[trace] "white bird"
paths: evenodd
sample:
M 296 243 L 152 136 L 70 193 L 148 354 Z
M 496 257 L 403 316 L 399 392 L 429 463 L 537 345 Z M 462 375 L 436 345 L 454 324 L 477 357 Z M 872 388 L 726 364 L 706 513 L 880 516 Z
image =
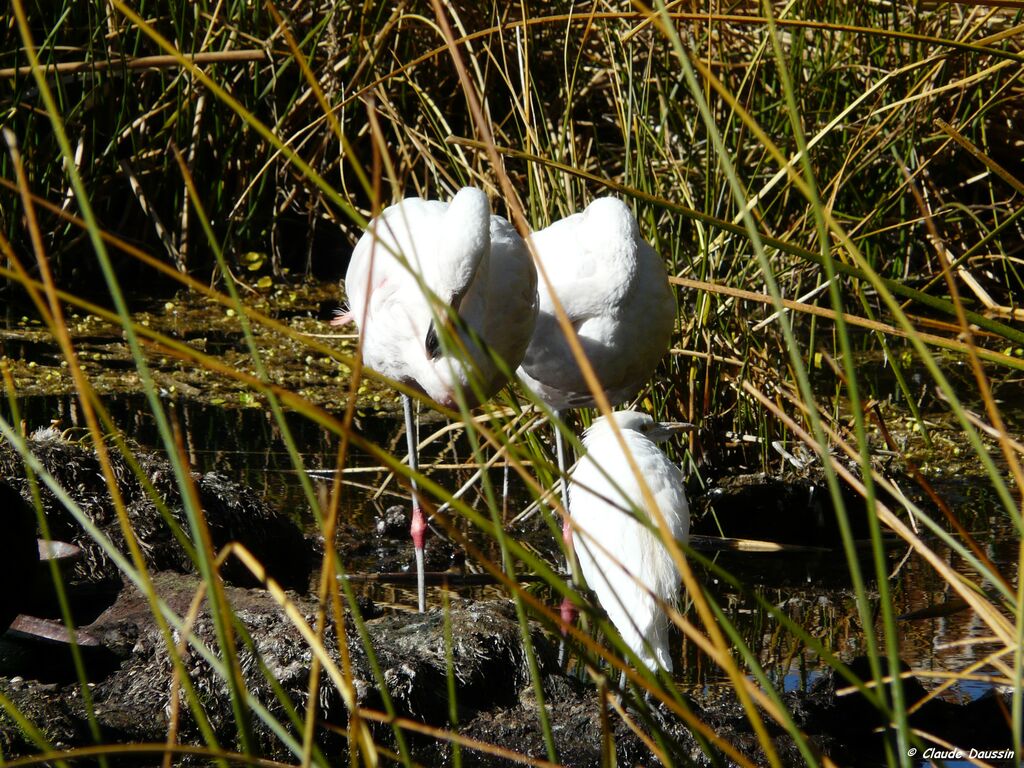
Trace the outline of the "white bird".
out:
M 354 320 L 360 333 L 364 363 L 378 372 L 421 391 L 443 406 L 457 409 L 460 393 L 471 407 L 489 398 L 507 382 L 507 374 L 520 364 L 533 332 L 538 306 L 536 267 L 525 244 L 508 220 L 492 214 L 486 193 L 474 188 L 462 188 L 449 203 L 410 197 L 389 207 L 372 221 L 354 249 L 344 282 L 350 310 L 331 322 L 338 326 Z M 426 526 L 413 480 L 411 533 L 416 553 L 419 611 L 425 610 L 423 549 Z M 411 469 L 417 469 L 411 402 L 403 396 Z M 457 322 L 450 320 L 446 306 L 458 313 Z
M 577 528 L 575 548 L 582 573 L 624 641 L 652 671 L 673 669 L 668 643 L 669 620 L 657 600 L 673 605 L 677 600 L 680 575 L 662 537 L 667 536 L 684 543 L 689 539 L 689 512 L 681 472 L 656 445 L 678 431 L 691 427 L 687 424 L 654 421 L 649 414 L 625 410 L 612 415 L 627 449 L 634 459 L 666 526 L 662 528 L 654 515 L 646 516 L 657 533 L 638 521 L 632 510 L 646 510 L 644 494 L 608 418 L 599 417 L 585 433 L 582 442 L 586 452 L 573 474 L 569 492 L 570 514 Z
M 607 196 L 593 201 L 584 211 L 558 221 L 531 235 L 536 253 L 551 284 L 540 286 L 540 308 L 533 336 L 518 372 L 525 385 L 555 411 L 592 406 L 596 403 L 555 315 L 552 292 L 557 296 L 611 405 L 633 398 L 649 378 L 669 347 L 676 314 L 674 295 L 668 283 L 664 262 L 640 233 L 636 219 L 623 201 Z
M 531 235 L 536 257 L 542 265 L 550 286 L 541 279 L 540 308 L 533 336 L 518 373 L 525 386 L 558 414 L 568 408 L 590 407 L 597 404 L 559 323 L 551 293 L 557 296 L 611 406 L 632 399 L 651 376 L 670 345 L 676 314 L 676 305 L 662 259 L 640 233 L 638 223 L 626 204 L 612 196 L 594 200 L 584 211 L 558 221 Z M 565 480 L 566 466 L 561 432 L 556 429 L 556 450 L 563 506 L 569 509 Z M 572 602 L 566 598 L 561 607 L 563 622 L 571 623 L 575 614 Z M 568 552 L 571 547 L 571 527 L 566 519 L 562 530 Z

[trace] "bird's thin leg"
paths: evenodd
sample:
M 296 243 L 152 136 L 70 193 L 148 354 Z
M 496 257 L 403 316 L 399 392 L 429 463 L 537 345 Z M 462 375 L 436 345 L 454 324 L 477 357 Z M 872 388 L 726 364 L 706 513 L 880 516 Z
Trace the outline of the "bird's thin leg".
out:
M 410 532 L 414 547 L 416 564 L 418 597 L 418 608 L 421 613 L 425 611 L 425 589 L 424 554 L 425 535 L 427 527 L 426 520 L 421 509 L 416 475 L 418 471 L 418 438 L 413 417 L 411 398 L 402 394 L 411 475 L 410 481 L 412 500 L 412 510 Z
M 570 626 L 574 625 L 577 615 L 576 607 L 570 598 L 565 596 L 560 605 L 560 615 L 562 636 L 559 647 L 558 662 L 559 667 L 564 666 L 566 659 L 566 637 Z M 579 587 L 578 582 L 573 571 L 573 563 L 574 555 L 571 525 L 567 516 L 563 523 L 563 540 L 565 544 L 568 575 L 568 582 L 575 587 Z
M 564 510 L 568 513 L 569 507 L 568 494 L 566 478 L 566 470 L 564 444 L 562 433 L 556 423 L 555 427 L 556 453 L 559 475 L 560 494 Z M 563 420 L 564 411 L 555 411 L 556 420 L 561 421 Z M 569 571 L 571 574 L 571 567 Z
M 572 541 L 572 529 L 569 517 L 569 505 L 564 444 L 561 431 L 556 423 L 555 433 L 556 441 L 556 454 L 559 472 L 560 493 L 565 514 L 563 521 L 563 540 L 565 545 L 567 578 L 571 585 L 578 586 L 578 581 L 574 567 L 574 553 Z M 562 623 L 562 639 L 560 643 L 558 662 L 560 667 L 564 664 L 566 653 L 566 646 L 565 637 L 568 632 L 568 628 L 574 624 L 577 613 L 573 603 L 567 595 L 560 604 L 560 616 Z M 556 419 L 561 421 L 563 412 L 555 412 Z
M 503 475 L 502 504 L 502 520 L 507 522 L 508 514 L 508 505 L 510 466 L 508 454 L 506 453 Z

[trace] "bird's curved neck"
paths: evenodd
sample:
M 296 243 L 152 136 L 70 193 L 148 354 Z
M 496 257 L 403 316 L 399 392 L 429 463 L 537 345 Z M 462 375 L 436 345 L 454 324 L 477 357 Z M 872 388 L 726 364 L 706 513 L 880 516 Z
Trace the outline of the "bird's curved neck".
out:
M 445 214 L 443 227 L 437 240 L 434 264 L 435 268 L 431 287 L 439 297 L 457 307 L 471 286 L 478 273 L 486 269 L 490 250 L 490 215 L 489 204 L 485 195 L 477 190 L 462 190 L 453 200 Z

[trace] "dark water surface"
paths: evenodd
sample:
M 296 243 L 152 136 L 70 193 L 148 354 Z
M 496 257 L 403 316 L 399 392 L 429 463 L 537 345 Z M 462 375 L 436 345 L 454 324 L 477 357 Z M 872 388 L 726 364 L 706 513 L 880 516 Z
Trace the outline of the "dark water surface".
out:
M 834 547 L 826 551 L 782 554 L 705 553 L 749 587 L 739 591 L 702 567 L 695 569 L 780 689 L 807 688 L 825 668 L 816 652 L 784 630 L 764 606 L 773 606 L 845 661 L 866 653 L 866 633 L 881 637 L 878 598 L 869 551 L 860 558 L 871 592 L 874 626 L 865 631 L 858 613 L 844 554 Z M 311 531 L 316 524 L 280 428 L 268 411 L 244 392 L 209 391 L 186 363 L 154 358 L 167 416 L 180 427 L 187 458 L 196 471 L 216 470 L 248 485 Z M 907 371 L 912 397 L 930 423 L 927 449 L 920 434 L 907 427 L 907 405 L 884 358 L 866 356 L 862 367 L 872 395 L 885 403 L 885 421 L 952 509 L 1009 581 L 1016 582 L 1017 536 L 985 478 L 977 470 L 961 429 L 944 417 L 946 407 L 916 370 Z M 969 669 L 993 650 L 986 627 L 972 611 L 958 608 L 957 596 L 924 560 L 895 539 L 886 554 L 886 567 L 899 630 L 901 657 L 920 675 Z M 341 500 L 345 535 L 362 540 L 340 548 L 351 554 L 344 567 L 356 576 L 409 570 L 413 557 L 404 529 L 409 495 L 372 458 L 351 446 Z M 15 318 L 0 336 L 0 356 L 11 363 L 18 386 L 17 406 L 28 432 L 55 423 L 73 438 L 85 427 L 74 395 L 35 393 L 70 392 L 58 350 L 37 325 Z M 242 352 L 243 340 L 235 322 L 220 308 L 199 308 L 175 301 L 156 307 L 147 321 L 211 353 Z M 269 334 L 261 337 L 294 378 L 282 383 L 340 417 L 345 375 L 339 363 L 310 354 L 299 345 L 272 341 Z M 316 475 L 316 491 L 325 499 L 337 458 L 339 439 L 305 416 L 289 412 L 285 419 L 304 468 Z M 97 328 L 92 336 L 84 320 L 74 334 L 79 355 L 101 374 L 131 378 L 135 367 L 116 328 Z M 119 430 L 143 447 L 164 450 L 146 398 L 116 387 L 103 398 Z M 405 455 L 404 429 L 393 411 L 393 392 L 370 393 L 372 407 L 362 409 L 355 425 L 362 436 L 396 456 Z M 420 458 L 430 477 L 451 492 L 471 476 L 471 453 L 464 438 L 440 440 Z M 723 682 L 693 642 L 682 639 L 677 674 L 680 684 L 712 693 Z M 282 318 L 312 334 L 324 329 L 321 309 L 337 297 L 331 289 L 293 297 Z M 552 564 L 562 562 L 553 534 L 539 514 L 509 531 Z M 434 536 L 430 539 L 428 569 L 478 575 L 483 568 Z M 409 583 L 369 583 L 359 588 L 379 604 L 407 610 L 416 604 Z M 995 394 L 1011 423 L 1021 424 L 1021 380 L 1007 376 L 995 385 Z M 969 407 L 983 413 L 980 403 L 970 400 L 974 379 L 962 361 L 947 361 L 947 370 Z M 692 488 L 693 533 L 716 536 L 715 522 L 703 516 L 702 492 Z M 975 698 L 990 690 L 987 681 L 968 681 L 942 694 L 953 701 Z M 520 479 L 510 485 L 509 520 L 532 501 Z M 457 524 L 494 560 L 501 558 L 494 543 L 460 519 Z M 461 596 L 481 599 L 502 594 L 497 587 L 451 585 Z M 973 583 L 978 577 L 937 541 L 933 548 Z M 834 380 L 820 370 L 815 381 L 825 401 Z M 760 538 L 792 543 L 771 534 L 776 521 L 769 517 Z M 484 509 L 478 485 L 465 499 L 477 509 Z M 495 468 L 488 477 L 500 491 L 503 473 Z M 428 602 L 440 603 L 440 587 L 430 587 Z M 537 588 L 554 608 L 557 602 L 546 587 Z M 10 408 L 4 399 L 0 411 L 9 420 Z M 443 424 L 421 426 L 421 436 Z M 984 664 L 975 670 L 980 676 L 993 671 Z M 928 688 L 940 680 L 921 678 Z
M 708 556 L 750 587 L 740 593 L 703 569 L 696 569 L 781 690 L 808 687 L 824 668 L 816 653 L 784 632 L 756 598 L 776 607 L 841 658 L 849 660 L 866 652 L 866 643 L 842 551 L 781 554 L 722 553 Z M 181 401 L 165 404 L 169 417 L 180 425 L 189 460 L 195 470 L 223 472 L 259 491 L 266 499 L 313 530 L 315 523 L 281 433 L 271 414 L 259 408 L 231 408 Z M 985 641 L 989 630 L 971 611 L 956 609 L 955 596 L 929 565 L 898 542 L 886 553 L 895 614 L 909 617 L 899 622 L 901 657 L 919 674 L 966 669 L 996 647 Z M 344 566 L 355 575 L 409 569 L 412 552 L 403 531 L 408 496 L 392 481 L 380 495 L 377 491 L 386 474 L 367 456 L 353 449 L 345 478 L 342 517 L 350 525 L 349 533 L 375 543 Z M 939 489 L 953 508 L 970 510 L 971 533 L 985 545 L 986 554 L 1012 578 L 1017 555 L 1016 544 L 990 490 L 975 478 L 938 480 Z M 305 468 L 320 477 L 314 484 L 327 487 L 337 458 L 338 439 L 307 418 L 291 413 L 285 418 Z M 159 434 L 144 397 L 134 395 L 104 398 L 118 427 L 140 445 L 160 450 Z M 22 397 L 18 406 L 28 430 L 58 422 L 62 430 L 83 428 L 76 401 L 72 396 Z M 404 430 L 396 417 L 375 415 L 359 417 L 358 428 L 365 437 L 397 455 L 404 455 Z M 684 639 L 678 676 L 682 684 L 702 688 L 711 695 L 720 680 L 707 668 L 697 647 Z M 560 562 L 553 538 L 536 515 L 530 523 L 512 532 L 553 562 Z M 382 584 L 361 586 L 365 594 L 384 605 L 412 607 L 416 599 L 408 584 Z M 954 686 L 943 695 L 950 700 L 974 699 L 989 690 L 989 684 L 980 680 Z M 468 469 L 435 469 L 430 475 L 445 488 L 455 489 L 471 475 Z M 382 535 L 378 529 L 389 505 L 400 505 L 398 529 Z M 424 464 L 440 459 L 447 466 L 468 458 L 468 447 L 453 446 L 453 456 L 425 455 Z M 480 572 L 481 567 L 456 557 L 437 566 L 463 573 Z M 452 587 L 461 595 L 481 599 L 498 593 L 496 587 Z M 513 481 L 510 509 L 518 510 L 530 502 L 523 486 Z M 433 587 L 427 599 L 434 604 L 439 600 L 439 587 Z M 500 488 L 501 472 L 492 469 L 491 479 Z M 494 546 L 481 535 L 475 539 L 490 551 Z M 870 582 L 871 564 L 866 557 L 861 560 Z M 947 556 L 958 570 L 966 571 L 956 558 Z M 982 665 L 979 675 L 993 671 Z M 940 681 L 924 679 L 927 687 Z

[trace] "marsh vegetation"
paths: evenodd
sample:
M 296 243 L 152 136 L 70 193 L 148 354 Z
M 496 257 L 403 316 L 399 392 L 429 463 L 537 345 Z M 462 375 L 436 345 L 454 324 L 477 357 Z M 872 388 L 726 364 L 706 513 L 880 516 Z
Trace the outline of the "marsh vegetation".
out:
M 855 760 L 912 766 L 929 746 L 983 747 L 949 725 L 980 701 L 999 746 L 1021 755 L 1024 657 L 1022 444 L 1024 133 L 1024 18 L 1009 4 L 766 3 L 742 8 L 628 4 L 314 3 L 30 4 L 13 0 L 0 33 L 0 374 L 0 439 L 6 477 L 38 515 L 42 535 L 59 515 L 125 583 L 86 611 L 73 604 L 84 592 L 66 571 L 44 569 L 51 618 L 87 629 L 116 600 L 136 629 L 106 636 L 114 661 L 70 651 L 59 695 L 0 657 L 0 758 L 10 764 L 129 758 L 143 762 L 274 760 L 300 765 L 580 763 L 818 765 L 854 763 L 849 746 L 875 737 L 821 731 L 794 693 L 846 687 L 883 735 Z M 425 457 L 418 478 L 435 515 L 428 618 L 412 616 L 404 535 L 388 508 L 406 501 L 409 477 L 393 385 L 358 364 L 355 339 L 329 334 L 347 258 L 371 215 L 406 195 L 445 199 L 465 184 L 486 190 L 496 211 L 522 227 L 541 228 L 607 193 L 625 199 L 666 266 L 679 308 L 670 352 L 638 399 L 641 410 L 698 427 L 667 449 L 686 474 L 698 540 L 685 549 L 684 599 L 673 613 L 675 676 L 638 672 L 592 600 L 563 584 L 549 415 L 514 386 L 472 413 L 421 409 Z M 295 524 L 309 544 L 308 584 L 286 593 L 267 581 L 259 556 L 211 536 L 209 489 L 197 472 L 230 475 Z M 92 692 L 125 696 L 136 663 L 160 688 L 145 704 L 163 744 L 94 703 Z M 402 670 L 394 642 L 418 631 L 433 650 L 428 708 Z M 170 528 L 181 577 L 156 572 L 132 498 Z M 568 593 L 586 620 L 569 634 L 570 667 L 559 671 L 547 656 L 561 633 L 557 604 Z M 43 460 L 42 438 L 88 458 L 91 489 Z M 573 751 L 571 728 L 586 721 L 598 743 Z M 470 664 L 489 652 L 509 662 L 500 674 Z M 575 434 L 597 413 L 573 415 Z

